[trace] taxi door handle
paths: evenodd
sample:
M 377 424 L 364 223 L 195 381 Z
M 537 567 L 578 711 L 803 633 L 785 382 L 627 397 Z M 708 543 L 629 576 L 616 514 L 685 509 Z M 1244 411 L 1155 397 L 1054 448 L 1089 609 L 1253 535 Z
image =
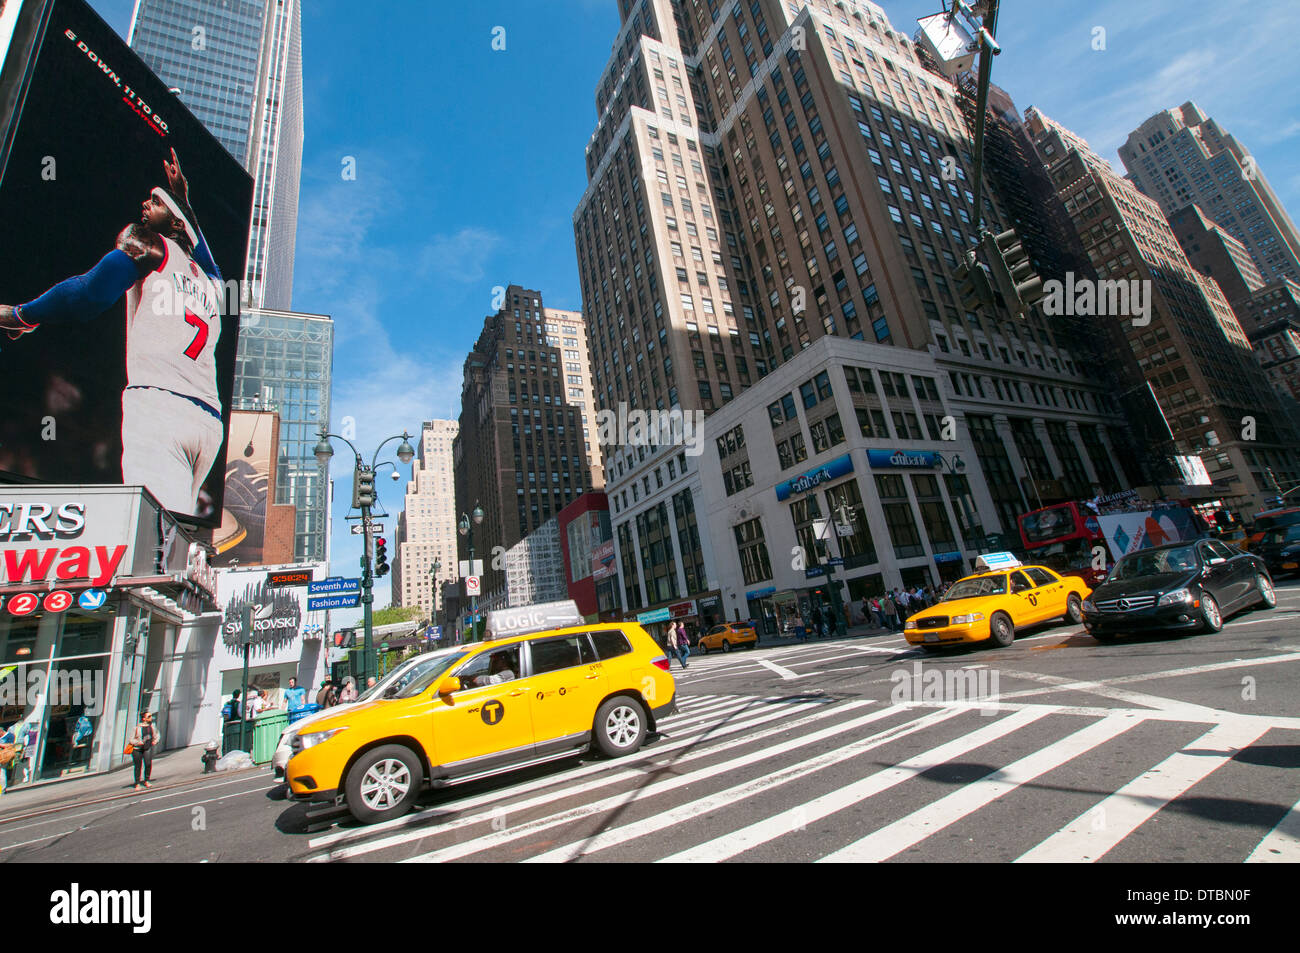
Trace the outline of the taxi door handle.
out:
M 516 697 L 520 695 L 527 694 L 530 689 L 526 686 L 522 686 L 508 693 L 508 697 Z
M 587 680 L 593 680 L 599 678 L 599 675 L 595 674 L 589 674 L 583 677 Z

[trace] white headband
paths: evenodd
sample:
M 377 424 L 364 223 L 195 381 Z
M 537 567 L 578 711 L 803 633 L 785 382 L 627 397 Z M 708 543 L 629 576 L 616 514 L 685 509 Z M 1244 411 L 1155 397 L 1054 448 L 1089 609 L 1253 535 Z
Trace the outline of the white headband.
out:
M 173 198 L 162 187 L 155 187 L 152 191 L 153 195 L 159 199 L 182 224 L 192 245 L 197 247 L 198 243 L 197 232 Z

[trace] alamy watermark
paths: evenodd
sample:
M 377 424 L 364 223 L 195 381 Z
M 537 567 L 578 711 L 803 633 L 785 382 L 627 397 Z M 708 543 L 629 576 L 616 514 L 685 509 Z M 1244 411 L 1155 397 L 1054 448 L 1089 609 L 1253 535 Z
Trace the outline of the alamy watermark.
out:
M 1094 280 L 1086 278 L 1077 278 L 1073 272 L 1066 272 L 1065 282 L 1055 279 L 1048 280 L 1043 284 L 1044 297 L 1040 304 L 1047 316 L 1100 316 L 1131 317 L 1136 328 L 1150 325 L 1151 315 L 1152 283 L 1148 280 Z
M 626 402 L 620 402 L 615 409 L 603 409 L 596 413 L 597 440 L 603 446 L 644 447 L 683 446 L 687 456 L 698 457 L 703 453 L 704 441 L 703 431 L 705 414 L 702 410 L 685 411 L 678 408 L 670 410 L 653 410 L 631 409 Z
M 94 716 L 102 715 L 105 692 L 104 673 L 101 669 L 55 669 L 47 674 L 45 665 L 18 665 L 0 667 L 0 707 L 17 706 L 31 708 L 44 702 L 47 706 L 69 706 L 84 708 L 85 715 Z
M 999 699 L 999 672 L 994 669 L 985 668 L 925 667 L 919 659 L 910 666 L 894 669 L 889 676 L 893 686 L 890 697 L 892 705 L 919 704 L 939 704 L 972 702 L 994 704 Z

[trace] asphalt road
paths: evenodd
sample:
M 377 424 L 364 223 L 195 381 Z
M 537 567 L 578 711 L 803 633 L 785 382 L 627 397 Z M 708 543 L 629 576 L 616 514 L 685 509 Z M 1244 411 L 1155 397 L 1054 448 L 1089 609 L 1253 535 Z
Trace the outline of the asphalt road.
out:
M 638 755 L 617 762 L 590 757 L 424 796 L 416 813 L 382 825 L 358 827 L 344 810 L 289 802 L 265 770 L 196 781 L 194 785 L 0 824 L 0 860 L 46 862 L 397 861 L 607 861 L 710 860 L 777 861 L 1092 861 L 1183 862 L 1300 861 L 1300 583 L 1280 585 L 1277 609 L 1238 614 L 1216 635 L 1127 639 L 1104 647 L 1075 627 L 1051 625 L 1027 631 L 1007 650 L 969 649 L 933 657 L 912 649 L 898 636 L 828 640 L 692 658 L 685 672 L 674 666 L 682 709 Z

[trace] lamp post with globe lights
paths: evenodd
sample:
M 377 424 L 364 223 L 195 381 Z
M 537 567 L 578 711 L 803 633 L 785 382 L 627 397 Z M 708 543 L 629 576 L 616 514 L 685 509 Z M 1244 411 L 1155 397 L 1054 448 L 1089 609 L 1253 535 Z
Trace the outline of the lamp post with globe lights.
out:
M 467 577 L 476 575 L 475 571 L 474 548 L 474 527 L 482 524 L 485 517 L 485 512 L 477 502 L 471 514 L 463 514 L 458 528 L 461 535 L 466 537 L 469 556 L 469 572 L 465 574 Z M 477 594 L 471 594 L 471 612 L 470 616 L 472 631 L 476 640 L 478 631 L 477 606 Z
M 328 438 L 334 437 L 344 441 L 353 451 L 355 458 L 352 508 L 360 509 L 364 536 L 363 554 L 360 559 L 364 633 L 363 670 L 359 675 L 360 685 L 369 675 L 377 675 L 377 661 L 374 653 L 372 611 L 373 598 L 372 591 L 374 578 L 371 567 L 373 547 L 372 535 L 371 508 L 377 500 L 375 475 L 378 457 L 384 446 L 395 440 L 402 440 L 395 453 L 402 464 L 409 464 L 417 454 L 410 443 L 411 435 L 407 432 L 387 438 L 376 449 L 369 466 L 365 465 L 362 455 L 348 439 L 340 435 L 328 432 L 322 427 L 314 453 L 321 466 L 328 466 L 334 452 Z

